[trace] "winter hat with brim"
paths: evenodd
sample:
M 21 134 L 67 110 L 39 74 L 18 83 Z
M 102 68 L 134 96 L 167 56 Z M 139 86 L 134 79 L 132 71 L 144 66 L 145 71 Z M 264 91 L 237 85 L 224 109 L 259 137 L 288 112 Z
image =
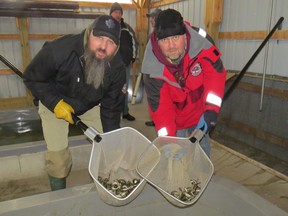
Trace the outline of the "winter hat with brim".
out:
M 106 15 L 102 15 L 95 19 L 95 20 L 92 25 L 92 31 L 94 36 L 105 36 L 111 38 L 118 46 L 119 44 L 121 30 L 120 32 L 120 25 L 112 16 Z
M 158 40 L 172 36 L 177 35 L 182 35 L 186 33 L 186 28 L 184 23 L 183 18 L 179 12 L 173 9 L 168 9 L 160 12 L 156 20 L 156 22 L 154 28 L 155 33 Z
M 157 17 L 162 10 L 158 8 L 157 8 L 150 13 L 146 14 L 146 16 L 150 18 L 151 17 Z
M 110 16 L 111 14 L 112 13 L 117 10 L 121 11 L 122 16 L 123 14 L 123 10 L 121 6 L 118 2 L 116 2 L 112 4 L 110 10 Z

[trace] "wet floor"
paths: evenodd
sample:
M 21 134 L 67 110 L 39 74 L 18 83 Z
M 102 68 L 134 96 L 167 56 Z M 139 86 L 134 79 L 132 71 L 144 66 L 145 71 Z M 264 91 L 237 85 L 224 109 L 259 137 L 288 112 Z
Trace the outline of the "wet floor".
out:
M 0 146 L 16 144 L 28 142 L 39 141 L 44 139 L 42 129 L 40 117 L 39 117 L 37 108 L 31 108 L 29 109 L 10 110 L 4 111 L 0 111 Z M 69 132 L 69 136 L 82 135 L 83 133 L 79 128 L 79 127 L 71 125 Z
M 44 139 L 41 125 L 41 121 L 39 119 L 37 120 L 27 120 L 29 121 L 22 120 L 21 123 L 17 122 L 13 122 L 5 123 L 0 124 L 0 146 L 15 144 L 17 144 L 27 142 L 39 141 Z M 69 136 L 81 135 L 84 133 L 76 126 L 70 126 L 69 132 Z

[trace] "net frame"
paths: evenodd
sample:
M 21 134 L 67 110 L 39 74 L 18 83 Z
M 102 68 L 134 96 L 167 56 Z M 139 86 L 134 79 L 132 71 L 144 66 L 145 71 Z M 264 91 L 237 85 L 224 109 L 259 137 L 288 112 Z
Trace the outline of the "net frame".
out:
M 106 203 L 113 206 L 122 206 L 128 204 L 138 196 L 143 189 L 147 181 L 139 175 L 136 169 L 137 164 L 142 153 L 151 145 L 151 141 L 135 129 L 128 127 L 124 127 L 113 131 L 101 134 L 102 140 L 98 143 L 94 141 L 91 152 L 89 164 L 89 172 L 95 184 L 97 192 L 100 198 Z M 102 178 L 108 177 L 112 178 L 111 181 L 116 178 L 126 179 L 139 178 L 140 182 L 126 197 L 122 198 L 116 196 L 104 187 L 98 179 L 99 174 Z
M 204 191 L 212 177 L 214 171 L 214 167 L 211 161 L 200 146 L 199 142 L 197 141 L 193 143 L 187 138 L 181 138 L 175 137 L 164 136 L 156 138 L 151 145 L 141 156 L 138 162 L 137 167 L 137 173 L 145 179 L 159 191 L 170 203 L 178 207 L 186 207 L 195 203 L 200 197 Z M 171 195 L 171 186 L 168 186 L 166 179 L 168 179 L 167 174 L 163 174 L 165 170 L 165 162 L 167 167 L 168 160 L 178 154 L 171 154 L 167 156 L 167 151 L 165 151 L 166 146 L 171 146 L 171 144 L 177 145 L 179 148 L 183 150 L 182 154 L 178 155 L 178 159 L 184 158 L 188 159 L 188 169 L 186 174 L 189 176 L 189 180 L 192 179 L 197 179 L 201 183 L 201 187 L 199 193 L 190 201 L 183 201 Z M 147 165 L 146 165 L 150 160 L 153 161 L 154 165 L 153 169 L 149 169 Z M 150 157 L 158 154 L 160 158 L 156 163 L 155 157 Z M 172 178 L 173 182 L 177 182 L 178 179 L 173 179 Z

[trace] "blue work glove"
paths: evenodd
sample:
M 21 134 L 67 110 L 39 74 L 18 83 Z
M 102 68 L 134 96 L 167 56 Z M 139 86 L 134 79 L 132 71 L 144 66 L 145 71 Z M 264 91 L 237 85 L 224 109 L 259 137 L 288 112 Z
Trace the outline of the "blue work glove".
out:
M 196 127 L 196 128 L 201 130 L 206 134 L 214 127 L 215 127 L 217 120 L 218 115 L 215 111 L 211 110 L 208 110 L 204 112 L 204 113 L 201 117 Z

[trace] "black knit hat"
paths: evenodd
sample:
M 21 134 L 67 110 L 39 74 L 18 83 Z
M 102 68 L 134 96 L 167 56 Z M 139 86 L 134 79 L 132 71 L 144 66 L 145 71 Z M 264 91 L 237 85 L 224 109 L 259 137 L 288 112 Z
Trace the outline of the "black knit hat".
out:
M 123 14 L 123 10 L 121 6 L 118 2 L 116 2 L 112 4 L 110 10 L 110 16 L 111 14 L 112 13 L 116 10 L 120 10 L 121 12 L 121 14 Z
M 118 46 L 119 43 L 121 30 L 120 32 L 120 25 L 112 16 L 106 15 L 102 15 L 95 19 L 95 20 L 92 25 L 92 29 L 94 37 L 95 36 L 106 36 L 112 39 Z
M 182 35 L 186 33 L 186 30 L 183 18 L 179 12 L 173 9 L 167 9 L 160 12 L 156 20 L 156 22 L 154 28 L 155 33 L 158 40 L 171 36 L 178 35 Z

